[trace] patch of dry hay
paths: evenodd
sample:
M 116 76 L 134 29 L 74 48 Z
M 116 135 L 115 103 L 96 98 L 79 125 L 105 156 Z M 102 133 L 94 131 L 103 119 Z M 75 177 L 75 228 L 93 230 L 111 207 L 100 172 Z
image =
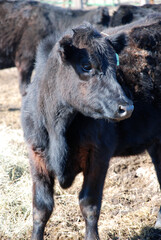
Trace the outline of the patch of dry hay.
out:
M 99 231 L 102 240 L 114 240 L 118 239 L 123 240 L 136 240 L 140 239 L 145 240 L 161 240 L 161 232 L 152 228 L 154 225 L 161 200 L 159 187 L 155 173 L 154 168 L 148 155 L 145 154 L 128 158 L 116 158 L 112 159 L 106 180 L 102 205 L 102 209 L 99 222 Z M 32 222 L 32 201 L 31 192 L 32 186 L 27 155 L 26 145 L 24 144 L 23 135 L 20 125 L 20 103 L 21 99 L 18 89 L 17 70 L 14 69 L 0 71 L 0 165 L 0 239 L 5 240 L 26 240 L 30 239 Z M 84 233 L 84 221 L 79 210 L 78 197 L 82 182 L 82 176 L 80 173 L 77 177 L 72 187 L 67 190 L 62 190 L 56 180 L 55 189 L 55 209 L 45 231 L 45 240 L 79 240 L 83 239 Z

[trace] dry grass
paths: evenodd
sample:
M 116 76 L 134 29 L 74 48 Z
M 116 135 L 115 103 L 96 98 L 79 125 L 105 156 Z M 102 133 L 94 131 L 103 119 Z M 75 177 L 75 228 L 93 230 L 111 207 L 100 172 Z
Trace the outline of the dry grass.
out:
M 106 180 L 101 214 L 99 224 L 100 235 L 102 240 L 140 240 L 161 240 L 161 232 L 153 228 L 161 201 L 160 192 L 154 169 L 149 156 L 145 154 L 128 158 L 118 158 L 112 159 Z M 20 104 L 21 100 L 18 88 L 17 72 L 14 68 L 12 69 L 0 71 L 0 165 L 0 239 L 5 240 L 25 240 L 30 239 L 32 222 L 31 189 L 32 187 L 26 149 L 20 124 Z M 67 190 L 62 190 L 56 181 L 55 192 L 55 209 L 46 229 L 45 236 L 45 240 L 79 240 L 83 239 L 84 233 L 84 223 L 79 208 L 78 201 L 78 197 L 82 182 L 82 176 L 80 173 L 77 177 L 72 187 Z

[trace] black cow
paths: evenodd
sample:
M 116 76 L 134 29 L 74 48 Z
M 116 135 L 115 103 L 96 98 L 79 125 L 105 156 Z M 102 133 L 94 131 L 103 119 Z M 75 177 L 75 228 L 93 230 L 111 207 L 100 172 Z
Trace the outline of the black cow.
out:
M 161 187 L 161 14 L 155 13 L 130 24 L 105 30 L 106 34 L 112 35 L 117 33 L 121 34 L 126 32 L 129 40 L 126 48 L 120 53 L 120 65 L 117 69 L 117 78 L 126 93 L 127 96 L 131 97 L 134 103 L 134 111 L 131 118 L 115 124 L 116 145 L 113 156 L 126 156 L 139 154 L 146 150 L 149 152 L 155 167 L 159 183 Z M 155 227 L 161 228 L 161 208 L 157 220 Z M 114 141 L 111 145 L 115 145 Z
M 161 4 L 148 4 L 141 6 L 127 5 L 123 5 L 119 6 L 117 10 L 115 11 L 114 12 L 110 19 L 110 26 L 113 27 L 122 25 L 130 23 L 146 16 L 149 14 L 152 14 L 156 12 L 160 12 L 161 10 Z
M 18 70 L 19 74 L 19 85 L 21 94 L 25 95 L 27 86 L 30 82 L 31 75 L 34 67 L 35 56 L 38 43 L 44 38 L 53 32 L 56 36 L 58 32 L 62 32 L 73 25 L 80 23 L 86 20 L 94 24 L 99 28 L 104 26 L 108 26 L 109 22 L 109 16 L 107 7 L 84 11 L 82 10 L 72 10 L 41 3 L 36 1 L 10 1 L 2 0 L 0 3 L 0 69 L 8 68 L 16 66 Z
M 80 207 L 86 223 L 86 239 L 98 239 L 97 223 L 99 216 L 104 180 L 108 166 L 108 160 L 113 152 L 114 146 L 111 149 L 110 142 L 116 138 L 110 128 L 114 129 L 114 125 L 110 124 L 104 120 L 98 120 L 104 118 L 114 120 L 122 120 L 129 117 L 133 110 L 132 102 L 126 96 L 116 79 L 116 57 L 115 50 L 119 53 L 125 45 L 125 35 L 123 34 L 113 36 L 110 40 L 105 38 L 90 25 L 86 25 L 73 29 L 74 33 L 68 33 L 57 42 L 54 47 L 51 37 L 45 40 L 40 46 L 38 50 L 35 76 L 33 82 L 29 85 L 27 93 L 23 98 L 22 111 L 22 124 L 25 138 L 28 144 L 33 182 L 33 217 L 34 221 L 32 239 L 43 239 L 43 234 L 44 228 L 52 212 L 53 206 L 53 190 L 54 178 L 57 177 L 61 186 L 64 188 L 70 187 L 77 173 L 83 171 L 84 177 L 84 181 L 79 198 L 80 202 Z

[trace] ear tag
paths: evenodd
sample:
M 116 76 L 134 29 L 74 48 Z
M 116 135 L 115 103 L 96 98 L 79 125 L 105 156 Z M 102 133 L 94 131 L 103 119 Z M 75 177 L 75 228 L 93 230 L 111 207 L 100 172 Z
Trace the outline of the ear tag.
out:
M 119 66 L 119 55 L 116 53 L 115 52 L 116 56 L 117 66 Z

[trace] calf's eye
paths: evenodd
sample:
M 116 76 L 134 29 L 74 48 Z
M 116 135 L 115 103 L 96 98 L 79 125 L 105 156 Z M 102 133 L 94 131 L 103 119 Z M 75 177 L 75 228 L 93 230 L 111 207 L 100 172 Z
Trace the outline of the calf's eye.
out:
M 89 72 L 92 68 L 92 67 L 90 63 L 87 63 L 82 65 L 82 70 L 85 72 Z

